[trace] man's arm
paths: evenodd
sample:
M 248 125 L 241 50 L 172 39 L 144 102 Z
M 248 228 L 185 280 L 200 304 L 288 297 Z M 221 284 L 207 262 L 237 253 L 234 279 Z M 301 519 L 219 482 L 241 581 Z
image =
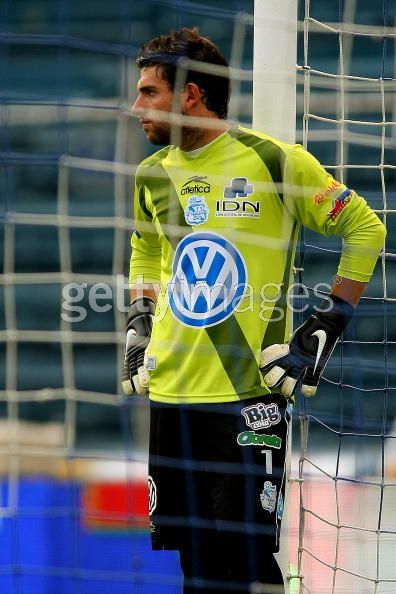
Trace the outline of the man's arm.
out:
M 371 276 L 385 239 L 386 232 L 385 227 L 363 199 L 343 184 L 336 182 L 314 157 L 299 147 L 293 147 L 285 166 L 286 189 L 285 204 L 289 213 L 303 225 L 324 235 L 337 235 L 343 238 L 343 248 L 335 282 L 330 295 L 312 314 L 294 333 L 289 343 L 271 345 L 261 353 L 261 366 L 266 384 L 271 388 L 276 388 L 287 397 L 292 396 L 297 383 L 301 381 L 301 393 L 306 396 L 314 396 L 322 374 L 340 336 L 352 317 L 354 310 Z
M 130 284 L 130 304 L 126 327 L 126 343 L 122 376 L 122 388 L 126 394 L 138 393 L 147 395 L 149 378 L 145 363 L 145 352 L 150 340 L 157 298 L 159 290 L 161 254 L 161 249 L 158 236 L 152 218 L 150 204 L 147 203 L 144 180 L 140 180 L 137 172 L 134 197 L 134 217 L 135 229 L 131 236 Z
M 332 288 L 331 295 L 335 296 L 349 303 L 354 306 L 358 305 L 359 300 L 366 288 L 368 283 L 366 282 L 356 281 L 348 278 L 337 276 L 334 284 Z
M 158 283 L 152 283 L 142 284 L 138 283 L 130 286 L 130 302 L 132 303 L 137 299 L 142 297 L 146 297 L 150 299 L 155 303 L 157 302 L 160 286 Z
M 123 371 L 122 376 L 122 388 L 126 394 L 131 394 L 135 392 L 139 394 L 147 394 L 149 383 L 149 375 L 147 369 L 145 358 L 145 353 L 151 337 L 152 326 L 155 313 L 155 306 L 159 290 L 159 284 L 152 283 L 142 284 L 138 283 L 131 286 L 130 291 L 130 304 L 126 327 L 126 342 Z
M 366 281 L 360 281 L 337 275 L 330 295 L 301 326 L 297 328 L 288 344 L 275 344 L 265 349 L 261 354 L 261 368 L 264 373 L 264 380 L 270 388 L 278 388 L 285 397 L 291 397 L 294 393 L 297 383 L 301 380 L 301 391 L 304 396 L 315 396 L 322 373 L 340 337 L 349 322 L 356 306 L 367 285 Z M 373 253 L 378 252 L 385 236 L 384 228 L 378 221 L 378 225 L 368 227 L 366 248 L 370 251 L 370 265 L 373 265 Z M 357 267 L 354 274 L 359 274 L 359 267 L 358 263 L 364 252 L 364 246 L 362 238 L 362 229 L 359 229 L 355 237 L 353 233 L 353 249 L 348 252 Z M 367 261 L 362 266 L 362 276 L 367 274 Z M 357 242 L 356 237 L 361 238 Z

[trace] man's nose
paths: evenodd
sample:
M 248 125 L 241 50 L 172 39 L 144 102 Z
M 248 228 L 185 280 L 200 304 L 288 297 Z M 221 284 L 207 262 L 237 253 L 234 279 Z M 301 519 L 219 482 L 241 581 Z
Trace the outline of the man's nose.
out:
M 131 111 L 137 113 L 135 112 L 139 112 L 143 110 L 143 106 L 141 101 L 141 97 L 139 95 L 132 106 Z

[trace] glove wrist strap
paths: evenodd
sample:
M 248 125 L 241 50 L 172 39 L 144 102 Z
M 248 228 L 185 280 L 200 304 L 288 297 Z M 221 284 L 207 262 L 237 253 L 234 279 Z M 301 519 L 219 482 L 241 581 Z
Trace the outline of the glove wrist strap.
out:
M 348 324 L 354 313 L 354 308 L 351 304 L 339 297 L 334 295 L 330 295 L 325 299 L 324 299 L 316 311 L 315 316 L 320 320 L 324 320 L 337 326 L 340 330 L 344 330 Z
M 146 315 L 154 316 L 155 312 L 155 303 L 151 298 L 146 296 L 142 296 L 137 298 L 130 303 L 128 314 L 127 323 L 127 329 L 129 329 L 131 323 L 136 317 L 141 316 L 148 316 Z

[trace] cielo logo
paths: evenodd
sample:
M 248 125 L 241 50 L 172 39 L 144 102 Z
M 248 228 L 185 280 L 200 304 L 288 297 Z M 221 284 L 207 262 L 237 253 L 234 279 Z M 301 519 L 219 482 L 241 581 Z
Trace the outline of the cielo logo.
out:
M 241 254 L 236 247 L 223 237 L 212 233 L 192 233 L 183 238 L 178 245 L 175 254 L 173 264 L 173 275 L 168 287 L 168 294 L 170 307 L 173 314 L 183 324 L 194 327 L 207 327 L 220 323 L 231 315 L 240 301 L 245 291 L 247 283 L 247 277 L 246 266 Z

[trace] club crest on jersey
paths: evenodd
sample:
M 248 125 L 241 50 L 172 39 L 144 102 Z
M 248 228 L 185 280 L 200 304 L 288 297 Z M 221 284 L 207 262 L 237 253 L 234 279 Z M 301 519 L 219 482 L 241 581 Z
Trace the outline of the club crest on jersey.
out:
M 247 287 L 247 276 L 246 267 L 243 257 L 236 247 L 223 237 L 212 233 L 192 233 L 183 238 L 177 246 L 173 262 L 173 275 L 168 287 L 168 296 L 170 308 L 175 318 L 187 326 L 196 327 L 207 327 L 220 323 L 229 317 L 233 312 L 242 298 Z
M 277 404 L 273 403 L 266 405 L 262 403 L 258 403 L 258 404 L 243 408 L 241 411 L 245 418 L 246 423 L 252 430 L 267 428 L 280 422 L 281 416 Z
M 208 218 L 209 210 L 204 197 L 196 195 L 191 195 L 188 199 L 186 207 L 184 211 L 185 219 L 188 225 L 200 225 L 206 222 Z
M 274 512 L 276 506 L 277 494 L 277 490 L 276 485 L 273 485 L 271 481 L 265 481 L 263 489 L 260 495 L 260 499 L 262 506 L 264 510 L 270 513 Z
M 216 200 L 216 216 L 227 217 L 241 217 L 260 218 L 260 201 L 253 201 L 247 198 L 255 191 L 253 185 L 249 183 L 247 177 L 236 177 L 231 180 L 230 185 L 224 187 L 223 196 L 223 200 Z

